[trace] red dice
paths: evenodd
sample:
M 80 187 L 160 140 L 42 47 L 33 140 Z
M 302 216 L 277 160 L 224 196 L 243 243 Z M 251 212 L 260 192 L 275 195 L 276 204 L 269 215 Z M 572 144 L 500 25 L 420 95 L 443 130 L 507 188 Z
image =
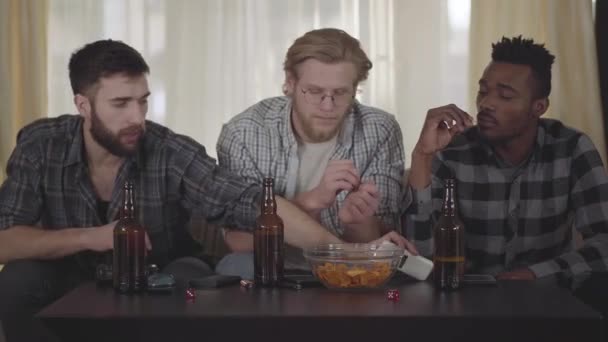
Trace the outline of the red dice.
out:
M 399 300 L 399 291 L 396 289 L 389 289 L 387 292 L 387 300 L 389 301 L 398 302 Z
M 185 293 L 186 300 L 189 301 L 194 301 L 196 298 L 195 290 L 191 288 L 188 288 Z

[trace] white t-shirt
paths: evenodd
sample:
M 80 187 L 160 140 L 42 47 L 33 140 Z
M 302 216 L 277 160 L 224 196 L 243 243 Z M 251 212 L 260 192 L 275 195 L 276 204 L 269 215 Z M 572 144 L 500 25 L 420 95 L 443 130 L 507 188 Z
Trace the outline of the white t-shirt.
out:
M 294 196 L 304 192 L 310 191 L 319 184 L 326 169 L 329 161 L 335 150 L 337 139 L 337 134 L 333 139 L 320 143 L 310 143 L 298 142 L 298 150 L 299 168 L 297 174 L 297 178 Z M 285 267 L 289 269 L 311 269 L 303 256 L 301 249 L 289 245 L 285 245 Z
M 297 194 L 311 190 L 319 184 L 325 171 L 329 161 L 335 149 L 337 138 L 337 134 L 335 137 L 328 141 L 320 143 L 298 143 L 298 149 L 299 167 L 298 171 L 295 194 Z

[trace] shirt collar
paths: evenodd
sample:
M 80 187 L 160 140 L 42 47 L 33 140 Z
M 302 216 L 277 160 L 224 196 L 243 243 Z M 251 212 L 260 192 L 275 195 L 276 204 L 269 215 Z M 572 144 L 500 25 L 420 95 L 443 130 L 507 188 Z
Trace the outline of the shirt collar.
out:
M 73 131 L 73 136 L 67 154 L 67 156 L 64 162 L 64 166 L 69 166 L 77 163 L 81 163 L 84 157 L 83 154 L 84 145 L 83 132 L 83 119 L 79 116 L 75 129 Z

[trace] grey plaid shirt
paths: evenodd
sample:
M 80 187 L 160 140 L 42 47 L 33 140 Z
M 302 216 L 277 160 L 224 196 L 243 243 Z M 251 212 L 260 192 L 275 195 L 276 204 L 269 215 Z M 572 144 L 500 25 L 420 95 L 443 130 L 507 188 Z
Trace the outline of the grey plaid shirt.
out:
M 118 173 L 106 219 L 110 222 L 116 218 L 121 204 L 122 184 L 129 178 L 134 181 L 138 219 L 148 231 L 153 247 L 151 258 L 158 257 L 158 263 L 166 262 L 167 257 L 180 254 L 179 242 L 187 238 L 187 223 L 193 210 L 200 210 L 209 221 L 228 224 L 248 229 L 253 227 L 257 213 L 256 207 L 261 189 L 253 184 L 246 184 L 239 178 L 219 169 L 214 160 L 207 156 L 204 147 L 188 137 L 176 134 L 164 127 L 152 122 L 146 122 L 146 133 L 138 153 L 125 161 Z M 38 223 L 46 229 L 100 226 L 103 220 L 98 216 L 96 195 L 89 177 L 82 132 L 82 120 L 80 116 L 66 115 L 56 118 L 39 120 L 23 129 L 18 136 L 17 145 L 9 160 L 7 168 L 7 178 L 0 188 L 0 230 L 16 225 L 33 225 Z
M 440 212 L 444 178 L 453 177 L 457 180 L 457 204 L 466 230 L 467 264 L 469 272 L 494 274 L 527 266 L 539 277 L 559 275 L 581 279 L 592 271 L 606 271 L 608 262 L 608 178 L 600 157 L 591 140 L 585 135 L 566 127 L 558 121 L 547 119 L 540 119 L 535 148 L 528 162 L 519 168 L 512 168 L 506 173 L 491 148 L 480 142 L 477 129 L 473 128 L 458 137 L 434 159 L 432 185 L 421 191 L 412 191 L 413 201 L 405 216 L 407 236 L 415 241 L 425 254 L 431 253 L 431 229 Z M 573 226 L 585 239 L 584 247 L 574 251 L 571 239 Z
M 299 165 L 297 140 L 292 130 L 291 117 L 291 100 L 287 97 L 275 97 L 261 101 L 230 120 L 223 128 L 217 144 L 219 164 L 245 178 L 248 183 L 261 184 L 263 177 L 274 177 L 276 193 L 287 198 L 294 197 Z M 375 108 L 364 106 L 355 101 L 352 111 L 347 115 L 338 137 L 336 147 L 330 159 L 345 159 L 352 160 L 364 180 L 373 180 L 377 186 L 381 195 L 381 201 L 376 214 L 385 224 L 398 230 L 400 226 L 400 199 L 404 166 L 404 156 L 401 130 L 393 116 Z M 343 233 L 338 217 L 338 211 L 348 193 L 340 192 L 333 206 L 321 212 L 321 223 L 335 235 L 340 237 Z

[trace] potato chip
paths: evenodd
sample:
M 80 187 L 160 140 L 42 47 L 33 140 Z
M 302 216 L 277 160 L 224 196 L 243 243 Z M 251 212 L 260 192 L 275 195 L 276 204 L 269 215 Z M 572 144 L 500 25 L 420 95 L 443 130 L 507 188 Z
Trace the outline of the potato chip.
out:
M 350 266 L 344 263 L 337 263 L 325 262 L 324 264 L 314 267 L 313 271 L 319 280 L 331 287 L 344 288 L 350 288 L 365 287 L 369 288 L 378 286 L 385 282 L 392 273 L 389 262 L 380 262 L 371 264 Z

